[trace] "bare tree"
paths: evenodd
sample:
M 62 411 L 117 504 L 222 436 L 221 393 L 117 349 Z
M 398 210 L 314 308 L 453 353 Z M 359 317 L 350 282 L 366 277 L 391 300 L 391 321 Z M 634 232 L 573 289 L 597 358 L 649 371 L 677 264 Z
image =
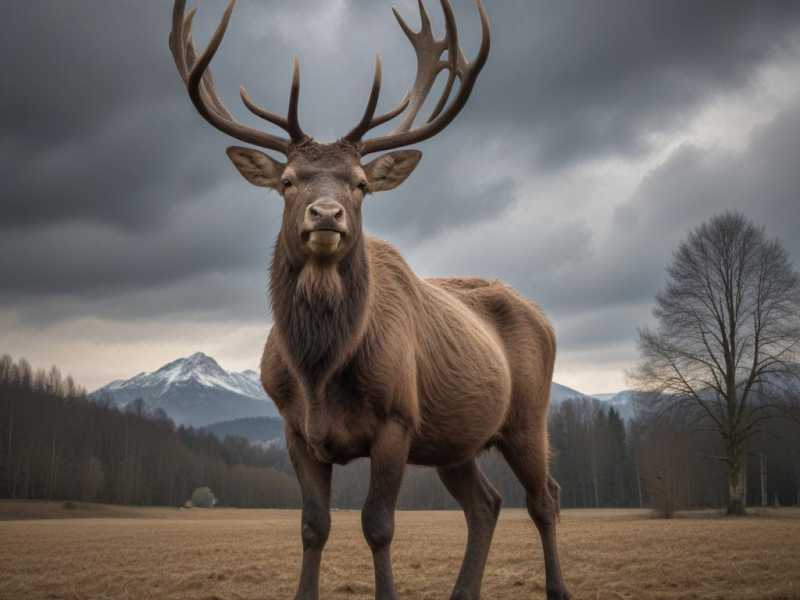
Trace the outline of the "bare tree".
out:
M 632 375 L 637 386 L 648 394 L 641 395 L 646 406 L 658 413 L 681 411 L 697 424 L 711 427 L 721 435 L 725 452 L 721 458 L 728 465 L 728 514 L 743 514 L 745 510 L 744 468 L 746 443 L 763 421 L 779 414 L 787 391 L 797 382 L 797 360 L 800 347 L 800 280 L 780 242 L 766 237 L 764 231 L 739 214 L 727 213 L 712 218 L 695 229 L 677 249 L 669 266 L 666 288 L 657 295 L 654 313 L 658 328 L 639 330 L 641 362 Z

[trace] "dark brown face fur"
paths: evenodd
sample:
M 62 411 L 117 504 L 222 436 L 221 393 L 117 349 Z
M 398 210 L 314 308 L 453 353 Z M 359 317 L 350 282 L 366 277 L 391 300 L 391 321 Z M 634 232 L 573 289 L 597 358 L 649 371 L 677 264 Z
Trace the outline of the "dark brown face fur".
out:
M 281 240 L 291 261 L 296 264 L 311 260 L 317 263 L 331 265 L 338 262 L 352 250 L 362 235 L 362 204 L 367 193 L 369 184 L 364 170 L 360 164 L 360 158 L 354 147 L 344 144 L 336 144 L 328 146 L 311 143 L 295 148 L 280 176 L 280 192 L 284 199 L 284 210 L 281 231 Z
M 255 185 L 271 188 L 279 192 L 284 199 L 284 214 L 279 242 L 291 262 L 295 265 L 311 263 L 316 270 L 337 264 L 352 252 L 362 235 L 362 204 L 367 194 L 396 188 L 413 171 L 421 157 L 421 153 L 413 150 L 392 151 L 363 166 L 357 146 L 343 141 L 327 144 L 308 140 L 290 147 L 287 163 L 282 163 L 258 151 L 249 148 L 231 147 L 227 152 L 233 163 L 243 176 Z

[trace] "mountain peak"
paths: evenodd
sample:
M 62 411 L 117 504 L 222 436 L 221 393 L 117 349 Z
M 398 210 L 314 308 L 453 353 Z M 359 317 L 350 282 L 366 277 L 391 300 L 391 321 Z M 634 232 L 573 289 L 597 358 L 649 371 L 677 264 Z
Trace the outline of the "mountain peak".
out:
M 193 373 L 212 373 L 219 376 L 227 375 L 227 372 L 218 364 L 216 360 L 202 352 L 198 352 L 189 356 L 176 359 L 162 366 L 153 374 L 161 374 L 166 377 L 172 382 L 177 381 L 184 380 L 191 377 Z
M 197 352 L 189 356 L 181 359 L 175 362 L 181 361 L 193 367 L 210 366 L 222 370 L 222 368 L 216 360 L 210 356 L 202 352 Z
M 117 380 L 92 393 L 95 398 L 109 393 L 120 407 L 135 399 L 143 398 L 150 409 L 163 408 L 176 422 L 201 425 L 212 420 L 223 420 L 234 417 L 272 416 L 277 414 L 262 388 L 256 371 L 228 372 L 212 357 L 202 352 L 197 352 L 188 356 L 173 360 L 151 373 L 142 373 L 128 380 Z

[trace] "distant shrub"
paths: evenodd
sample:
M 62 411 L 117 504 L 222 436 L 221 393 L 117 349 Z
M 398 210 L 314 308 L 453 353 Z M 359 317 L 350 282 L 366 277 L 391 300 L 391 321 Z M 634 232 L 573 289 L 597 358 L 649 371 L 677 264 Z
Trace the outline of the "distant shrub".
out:
M 62 504 L 62 508 L 68 510 L 74 510 L 78 508 L 77 504 L 74 502 L 70 501 L 66 501 Z
M 218 501 L 209 487 L 200 487 L 193 492 L 191 500 L 192 506 L 200 508 L 213 508 Z

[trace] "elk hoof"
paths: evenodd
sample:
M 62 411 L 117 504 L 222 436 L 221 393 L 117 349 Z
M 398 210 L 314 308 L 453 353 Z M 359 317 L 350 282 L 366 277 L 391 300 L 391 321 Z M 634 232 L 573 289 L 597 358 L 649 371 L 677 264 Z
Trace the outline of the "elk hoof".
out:
M 552 590 L 547 590 L 547 600 L 571 600 L 572 597 L 566 589 L 556 589 Z

